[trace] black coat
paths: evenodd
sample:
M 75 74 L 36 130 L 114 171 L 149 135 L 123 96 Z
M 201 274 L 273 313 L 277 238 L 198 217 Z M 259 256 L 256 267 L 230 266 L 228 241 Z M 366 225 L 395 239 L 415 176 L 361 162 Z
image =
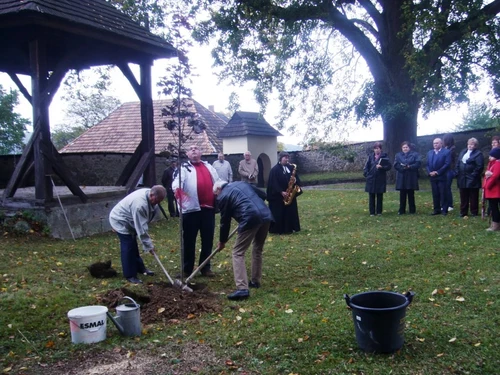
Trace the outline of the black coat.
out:
M 385 193 L 387 184 L 386 179 L 386 172 L 390 170 L 392 166 L 390 162 L 386 153 L 381 153 L 380 159 L 376 163 L 374 153 L 370 154 L 366 163 L 364 167 L 363 176 L 366 177 L 366 181 L 365 192 L 372 193 Z M 376 166 L 379 162 L 382 167 L 379 170 Z
M 481 188 L 481 177 L 484 167 L 484 156 L 480 150 L 474 149 L 471 153 L 469 158 L 464 165 L 462 161 L 463 157 L 467 151 L 466 147 L 460 154 L 458 158 L 455 171 L 457 176 L 457 184 L 458 188 Z
M 420 155 L 414 151 L 410 151 L 407 153 L 400 152 L 396 154 L 395 158 L 394 167 L 397 171 L 396 178 L 396 184 L 395 186 L 396 190 L 419 190 L 418 177 L 419 179 L 419 169 L 421 165 L 421 160 Z
M 274 220 L 270 227 L 269 233 L 286 234 L 300 231 L 300 221 L 298 211 L 297 198 L 295 197 L 289 205 L 284 205 L 282 192 L 287 190 L 290 179 L 294 169 L 294 168 L 290 163 L 288 166 L 289 171 L 285 171 L 282 165 L 278 163 L 271 169 L 268 180 L 267 193 L 267 199 L 269 202 L 269 207 L 272 213 Z M 297 185 L 301 187 L 301 182 L 297 173 L 295 176 Z
M 224 185 L 220 193 L 217 198 L 217 202 L 221 217 L 220 222 L 220 242 L 226 243 L 229 235 L 231 221 L 232 217 L 239 223 L 238 230 L 239 233 L 253 228 L 264 223 L 273 221 L 271 212 L 264 201 L 266 194 L 258 188 L 246 182 L 239 181 Z

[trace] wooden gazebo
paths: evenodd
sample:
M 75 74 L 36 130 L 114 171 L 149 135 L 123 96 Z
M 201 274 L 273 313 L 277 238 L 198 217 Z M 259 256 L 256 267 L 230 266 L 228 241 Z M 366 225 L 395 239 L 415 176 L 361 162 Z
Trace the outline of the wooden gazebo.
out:
M 56 173 L 74 195 L 79 196 L 82 202 L 87 202 L 87 197 L 74 180 L 51 141 L 49 118 L 49 106 L 67 71 L 74 69 L 78 70 L 101 65 L 115 65 L 119 67 L 134 89 L 141 101 L 141 127 L 142 139 L 130 161 L 123 171 L 118 183 L 129 190 L 135 187 L 142 174 L 145 185 L 153 186 L 155 179 L 153 107 L 152 98 L 151 67 L 155 59 L 177 56 L 175 48 L 160 37 L 156 36 L 103 0 L 0 0 L 0 71 L 8 73 L 19 89 L 33 107 L 33 134 L 3 194 L 3 200 L 13 197 L 20 184 L 28 174 L 34 173 L 35 187 L 35 199 L 47 202 L 53 200 L 53 188 L 51 176 Z M 18 78 L 18 74 L 30 75 L 32 84 L 31 95 Z M 134 63 L 140 65 L 140 82 L 138 82 L 127 64 Z

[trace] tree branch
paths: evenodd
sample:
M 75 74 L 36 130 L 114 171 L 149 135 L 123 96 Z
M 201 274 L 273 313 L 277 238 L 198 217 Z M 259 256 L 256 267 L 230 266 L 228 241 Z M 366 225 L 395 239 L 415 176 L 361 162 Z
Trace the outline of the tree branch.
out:
M 363 7 L 372 19 L 374 22 L 376 26 L 379 31 L 383 28 L 383 21 L 382 17 L 380 13 L 376 8 L 374 4 L 369 0 L 358 0 L 359 4 Z
M 445 33 L 433 33 L 431 37 L 424 47 L 423 49 L 426 54 L 426 65 L 431 68 L 446 49 L 450 47 L 454 43 L 462 39 L 465 35 L 478 30 L 480 26 L 484 25 L 486 21 L 493 19 L 500 11 L 500 0 L 496 0 L 485 6 L 479 11 L 460 22 L 454 23 L 448 26 Z
M 379 35 L 377 30 L 370 24 L 366 21 L 359 19 L 354 19 L 349 19 L 355 24 L 357 24 L 363 27 L 374 36 L 377 40 L 379 39 Z

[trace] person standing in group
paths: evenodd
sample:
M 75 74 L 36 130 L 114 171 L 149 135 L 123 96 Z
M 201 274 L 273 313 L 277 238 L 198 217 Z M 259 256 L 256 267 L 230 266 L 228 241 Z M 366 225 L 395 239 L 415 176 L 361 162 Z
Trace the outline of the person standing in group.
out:
M 373 153 L 369 155 L 368 159 L 364 166 L 363 175 L 366 179 L 365 192 L 369 193 L 369 208 L 370 216 L 381 215 L 383 211 L 383 195 L 386 191 L 387 179 L 386 174 L 392 167 L 387 154 L 382 152 L 382 142 L 376 142 L 373 147 Z
M 238 222 L 238 235 L 232 251 L 232 259 L 234 278 L 237 290 L 228 295 L 227 299 L 234 300 L 246 299 L 250 296 L 249 288 L 257 288 L 261 287 L 262 271 L 262 257 L 264 244 L 267 236 L 270 224 L 273 218 L 269 209 L 264 202 L 266 195 L 263 191 L 251 184 L 240 182 L 228 183 L 224 181 L 217 181 L 214 185 L 214 193 L 217 197 L 217 201 L 220 212 L 220 237 L 218 245 L 219 250 L 223 249 L 228 239 L 232 217 Z M 245 254 L 251 243 L 252 245 L 251 278 L 249 283 L 245 263 Z
M 161 179 L 162 185 L 165 187 L 167 194 L 168 210 L 171 217 L 178 217 L 179 215 L 178 207 L 174 195 L 172 188 L 173 175 L 177 170 L 177 161 L 172 161 L 169 167 L 165 169 Z
M 137 273 L 142 273 L 149 276 L 153 276 L 154 272 L 146 268 L 139 252 L 137 241 L 137 236 L 141 242 L 144 252 L 154 253 L 154 245 L 148 233 L 148 225 L 153 219 L 156 213 L 157 205 L 166 197 L 166 191 L 164 187 L 160 185 L 155 185 L 151 189 L 147 188 L 138 189 L 127 196 L 117 203 L 111 211 L 109 217 L 109 221 L 111 226 L 118 236 L 120 241 L 121 260 L 123 273 L 124 277 L 130 282 L 134 284 L 141 284 L 143 281 L 137 278 Z
M 201 160 L 202 153 L 198 146 L 193 145 L 188 148 L 187 154 L 189 161 L 182 164 L 180 168 L 181 178 L 179 183 L 179 177 L 174 174 L 174 179 L 172 185 L 173 190 L 182 214 L 183 238 L 184 246 L 183 257 L 184 261 L 183 266 L 183 274 L 190 275 L 194 269 L 196 240 L 199 231 L 201 238 L 201 252 L 199 260 L 199 265 L 211 254 L 213 245 L 213 240 L 215 228 L 215 196 L 213 193 L 213 184 L 219 179 L 216 170 L 208 163 Z M 211 269 L 210 262 L 208 262 L 201 271 L 202 275 L 208 277 L 214 277 L 215 275 Z
M 233 181 L 233 174 L 231 166 L 229 162 L 225 160 L 224 155 L 222 152 L 218 154 L 218 160 L 214 161 L 213 166 L 216 171 L 220 179 L 224 181 L 231 182 Z
M 500 137 L 498 136 L 493 136 L 491 139 L 491 144 L 492 148 L 499 148 L 500 146 Z
M 447 174 L 451 164 L 451 155 L 448 149 L 443 148 L 443 141 L 439 138 L 433 139 L 433 149 L 428 152 L 426 169 L 431 183 L 433 202 L 433 211 L 430 215 L 447 215 L 448 211 L 448 203 L 446 195 Z
M 401 144 L 402 151 L 396 154 L 395 158 L 394 167 L 397 171 L 396 178 L 396 184 L 395 188 L 400 191 L 400 203 L 398 213 L 398 215 L 402 215 L 406 213 L 406 202 L 408 198 L 409 214 L 416 214 L 415 195 L 415 190 L 419 190 L 418 177 L 419 172 L 418 172 L 421 165 L 421 159 L 419 154 L 411 149 L 409 142 L 406 141 Z
M 241 177 L 241 181 L 247 182 L 253 184 L 257 184 L 259 171 L 257 161 L 251 158 L 251 154 L 248 150 L 244 154 L 244 159 L 240 161 L 238 171 Z
M 488 164 L 488 168 L 485 174 L 483 185 L 485 196 L 488 200 L 492 218 L 491 225 L 486 231 L 496 231 L 500 230 L 500 207 L 499 209 L 500 201 L 500 148 L 493 148 L 489 154 L 490 163 Z
M 452 183 L 455 176 L 456 171 L 456 167 L 457 157 L 456 148 L 453 135 L 451 134 L 445 134 L 443 137 L 443 144 L 444 148 L 450 151 L 450 167 L 446 175 L 446 188 L 445 193 L 448 211 L 452 211 L 454 208 L 453 196 L 452 191 Z
M 267 190 L 267 199 L 269 203 L 269 207 L 275 221 L 271 224 L 269 232 L 277 234 L 288 234 L 300 231 L 300 223 L 296 196 L 292 198 L 290 194 L 293 189 L 300 189 L 301 182 L 294 165 L 289 164 L 289 154 L 283 151 L 278 155 L 279 161 L 271 170 L 269 176 Z M 290 183 L 291 178 L 296 179 Z M 287 204 L 284 203 L 287 199 Z
M 476 138 L 470 138 L 467 142 L 467 148 L 462 151 L 459 156 L 456 168 L 457 184 L 460 194 L 460 217 L 464 217 L 468 215 L 469 205 L 471 216 L 477 216 L 479 208 L 479 190 L 481 187 L 481 177 L 484 167 L 484 158 L 482 152 L 476 148 L 479 146 Z

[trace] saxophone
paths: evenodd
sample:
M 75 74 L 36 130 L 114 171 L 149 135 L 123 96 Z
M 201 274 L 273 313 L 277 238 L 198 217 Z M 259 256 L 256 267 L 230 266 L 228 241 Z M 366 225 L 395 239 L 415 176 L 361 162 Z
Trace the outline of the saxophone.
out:
M 290 205 L 293 201 L 296 195 L 301 192 L 301 188 L 300 187 L 296 185 L 296 179 L 295 175 L 296 175 L 297 168 L 296 164 L 291 164 L 294 168 L 291 175 L 286 192 L 288 193 L 287 198 L 284 198 L 283 201 L 285 205 L 286 206 Z

